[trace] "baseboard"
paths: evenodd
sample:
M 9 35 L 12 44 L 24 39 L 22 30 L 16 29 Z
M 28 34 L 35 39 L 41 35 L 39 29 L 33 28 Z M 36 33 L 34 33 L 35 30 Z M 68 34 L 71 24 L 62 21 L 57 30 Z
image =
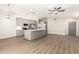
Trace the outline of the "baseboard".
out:
M 25 35 L 18 35 L 15 37 L 20 37 Z
M 65 34 L 57 34 L 47 33 L 50 35 L 67 35 Z
M 13 36 L 11 37 L 6 37 L 0 38 L 1 39 L 6 39 L 15 38 L 17 36 Z

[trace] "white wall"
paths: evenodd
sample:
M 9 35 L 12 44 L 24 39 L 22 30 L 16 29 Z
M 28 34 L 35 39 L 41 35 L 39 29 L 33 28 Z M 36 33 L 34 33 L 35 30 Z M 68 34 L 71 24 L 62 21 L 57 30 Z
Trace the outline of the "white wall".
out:
M 0 18 L 0 39 L 5 38 L 12 37 L 16 36 L 16 19 L 14 18 L 12 19 Z
M 68 22 L 71 22 L 76 20 L 76 35 L 79 36 L 79 19 L 77 19 L 77 20 L 72 18 L 62 19 L 53 20 L 53 18 L 48 18 L 48 33 L 51 34 L 57 34 L 64 35 L 68 35 Z
M 48 33 L 50 34 L 54 34 L 65 35 L 65 28 L 66 24 L 65 23 L 65 19 L 59 19 L 55 20 L 52 18 L 48 18 Z
M 76 35 L 79 36 L 79 18 L 76 22 Z

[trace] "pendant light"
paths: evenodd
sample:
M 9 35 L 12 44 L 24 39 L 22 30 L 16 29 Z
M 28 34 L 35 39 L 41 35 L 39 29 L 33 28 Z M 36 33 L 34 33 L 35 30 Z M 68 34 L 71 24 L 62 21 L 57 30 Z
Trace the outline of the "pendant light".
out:
M 10 12 L 9 7 L 10 9 L 10 4 L 8 4 L 8 13 L 7 18 L 10 19 L 10 15 L 9 10 Z

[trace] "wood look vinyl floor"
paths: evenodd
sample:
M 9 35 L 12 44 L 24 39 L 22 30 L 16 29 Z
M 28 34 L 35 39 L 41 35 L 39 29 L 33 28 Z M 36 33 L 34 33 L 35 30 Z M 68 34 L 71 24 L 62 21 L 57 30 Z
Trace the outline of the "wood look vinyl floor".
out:
M 5 39 L 1 39 L 0 42 L 0 54 L 10 54 L 8 53 L 13 54 L 78 54 L 79 52 L 79 37 L 72 36 L 68 36 L 56 35 L 48 35 L 48 36 L 34 40 L 30 41 L 25 39 L 24 38 L 23 36 L 19 37 Z

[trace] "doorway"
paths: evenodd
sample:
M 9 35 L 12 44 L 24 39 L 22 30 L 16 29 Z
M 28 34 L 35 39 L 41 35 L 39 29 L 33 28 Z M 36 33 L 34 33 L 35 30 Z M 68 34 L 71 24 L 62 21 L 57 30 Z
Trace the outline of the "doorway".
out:
M 68 28 L 69 35 L 77 36 L 76 35 L 76 22 L 69 22 L 68 25 L 69 25 Z

